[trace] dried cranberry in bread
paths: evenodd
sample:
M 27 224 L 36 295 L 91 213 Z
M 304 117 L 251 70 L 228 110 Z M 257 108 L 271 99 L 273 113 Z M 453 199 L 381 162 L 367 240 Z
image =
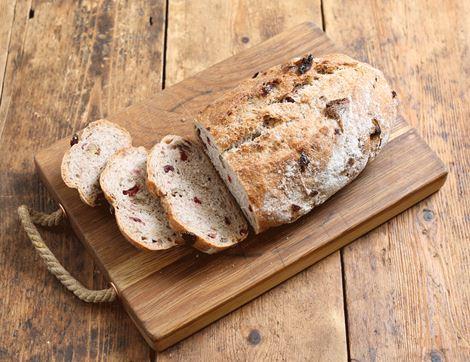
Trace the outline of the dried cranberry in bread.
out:
M 170 224 L 174 230 L 181 232 L 186 243 L 206 253 L 214 253 L 229 247 L 245 239 L 248 233 L 248 226 L 238 206 L 202 149 L 192 142 L 177 136 L 166 136 L 150 150 L 147 164 L 149 189 L 159 196 L 166 211 Z
M 165 212 L 158 198 L 149 192 L 146 185 L 147 175 L 147 170 L 146 166 L 148 153 L 144 147 L 129 147 L 116 152 L 108 161 L 100 177 L 100 184 L 106 198 L 113 207 L 118 227 L 126 238 L 137 247 L 149 250 L 161 250 L 170 248 L 180 241 L 181 236 L 170 228 Z
M 94 207 L 102 194 L 99 182 L 100 175 L 105 166 L 108 159 L 117 151 L 123 148 L 131 146 L 132 142 L 131 136 L 126 130 L 115 124 L 105 120 L 99 120 L 89 124 L 86 128 L 71 138 L 71 148 L 67 151 L 63 157 L 61 168 L 62 179 L 68 187 L 77 189 L 82 200 L 87 204 Z
M 341 54 L 332 54 L 319 59 L 309 55 L 256 74 L 220 98 L 201 112 L 196 119 L 196 128 L 210 158 L 241 207 L 257 234 L 271 227 L 292 222 L 326 200 L 336 192 L 354 179 L 386 144 L 391 127 L 397 116 L 396 94 L 391 88 L 379 70 Z

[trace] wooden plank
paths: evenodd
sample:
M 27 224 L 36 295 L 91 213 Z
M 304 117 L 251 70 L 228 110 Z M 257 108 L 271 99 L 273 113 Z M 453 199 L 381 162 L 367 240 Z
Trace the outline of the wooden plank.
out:
M 112 282 L 116 285 L 124 305 L 149 343 L 160 351 L 198 330 L 290 277 L 435 191 L 444 183 L 446 170 L 438 158 L 407 124 L 400 121 L 396 126 L 389 145 L 358 179 L 314 212 L 295 223 L 278 228 L 249 239 L 235 248 L 215 256 L 204 255 L 183 247 L 160 253 L 150 253 L 136 250 L 121 236 L 112 217 L 105 207 L 91 209 L 80 202 L 75 191 L 65 187 L 59 173 L 61 157 L 69 141 L 65 139 L 40 152 L 36 158 L 38 169 L 50 192 L 64 205 L 75 231 L 94 254 Z M 259 70 L 286 59 L 312 52 L 319 55 L 336 50 L 319 28 L 310 23 L 304 23 L 261 44 L 240 53 L 146 100 L 108 118 L 127 127 L 138 144 L 150 145 L 168 132 L 184 135 L 195 133 L 187 119 L 192 119 L 197 111 L 230 87 Z M 118 266 L 126 261 L 130 267 L 127 271 Z M 416 163 L 424 165 L 416 171 Z
M 1 95 L 3 87 L 7 58 L 9 45 L 10 43 L 12 26 L 13 22 L 15 6 L 16 6 L 16 0 L 2 0 L 0 3 L 0 14 L 2 14 L 2 21 L 0 24 L 0 102 L 1 100 Z
M 10 101 L 8 87 L 4 92 L 5 85 L 4 81 L 6 77 L 6 68 L 12 34 L 13 22 L 14 16 L 15 14 L 16 0 L 0 0 L 0 14 L 2 14 L 2 20 L 0 24 L 0 139 L 3 132 L 5 117 L 4 113 L 7 105 Z M 23 21 L 22 24 L 27 23 Z
M 347 247 L 343 254 L 350 348 L 350 358 L 357 360 L 401 360 L 470 361 L 470 286 L 468 270 L 470 231 L 469 227 L 470 191 L 470 163 L 468 138 L 469 134 L 470 100 L 468 77 L 465 72 L 468 67 L 468 50 L 470 46 L 470 2 L 450 2 L 430 1 L 400 2 L 378 1 L 374 3 L 354 2 L 345 7 L 343 1 L 329 1 L 324 4 L 327 34 L 335 41 L 354 52 L 357 56 L 382 68 L 394 84 L 401 100 L 403 112 L 449 167 L 449 179 L 442 191 L 424 201 Z
M 299 350 L 305 359 L 339 361 L 347 359 L 340 260 L 338 252 L 293 278 L 189 338 L 157 355 L 159 361 L 172 360 L 176 357 L 181 360 L 202 360 L 209 355 L 216 360 L 243 360 L 292 359 Z M 297 1 L 295 7 L 298 15 L 293 17 L 292 2 L 280 1 L 258 1 L 255 8 L 247 1 L 203 1 L 170 1 L 167 49 L 166 84 L 172 85 L 224 59 L 256 44 L 303 21 L 313 19 L 321 25 L 320 1 Z
M 40 210 L 52 210 L 55 206 L 35 175 L 32 156 L 40 148 L 84 125 L 91 119 L 113 113 L 131 103 L 140 101 L 161 89 L 165 1 L 134 1 L 127 3 L 108 1 L 78 3 L 69 1 L 61 2 L 32 2 L 19 0 L 16 6 L 0 115 L 5 127 L 0 139 L 0 260 L 0 291 L 0 318 L 2 325 L 0 336 L 0 360 L 143 360 L 149 357 L 150 350 L 119 303 L 99 306 L 83 303 L 67 291 L 49 274 L 19 226 L 16 209 L 21 202 Z M 96 267 L 95 263 L 67 226 L 52 232 L 43 231 L 44 238 L 65 266 L 87 286 L 95 288 L 107 287 L 107 282 Z M 30 16 L 30 9 L 34 9 L 34 16 Z
M 247 0 L 211 0 L 203 2 L 190 2 L 182 0 L 171 1 L 169 8 L 168 45 L 167 53 L 166 76 L 168 85 L 175 84 L 225 59 L 266 40 L 305 21 L 312 21 L 321 26 L 321 7 L 320 0 L 309 1 L 305 0 L 295 1 L 295 12 L 293 2 L 277 0 L 272 1 L 266 0 L 258 1 L 255 5 Z

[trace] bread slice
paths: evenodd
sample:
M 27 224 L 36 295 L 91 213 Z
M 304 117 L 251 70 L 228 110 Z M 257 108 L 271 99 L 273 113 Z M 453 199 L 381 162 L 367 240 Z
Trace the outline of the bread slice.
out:
M 68 187 L 77 189 L 82 200 L 87 204 L 91 206 L 95 206 L 102 195 L 99 183 L 99 177 L 106 164 L 107 160 L 117 151 L 132 145 L 132 140 L 130 134 L 124 129 L 117 125 L 106 120 L 99 120 L 89 124 L 87 127 L 73 137 L 71 141 L 71 147 L 65 154 L 62 161 L 61 170 L 62 178 Z
M 166 211 L 170 224 L 174 230 L 182 232 L 185 242 L 202 251 L 211 254 L 229 247 L 246 238 L 248 234 L 248 226 L 238 206 L 202 149 L 193 142 L 178 136 L 169 135 L 163 138 L 161 142 L 155 145 L 150 152 L 147 165 L 148 169 L 148 185 L 150 190 L 160 197 Z
M 383 148 L 387 142 L 391 128 L 397 117 L 397 102 L 395 93 L 379 70 L 341 54 L 331 54 L 316 59 L 310 54 L 256 74 L 219 98 L 200 113 L 195 120 L 196 129 L 210 158 L 241 207 L 256 233 L 280 225 L 294 221 L 325 201 L 343 187 L 356 178 L 365 167 Z
M 164 210 L 160 203 L 159 198 L 148 192 L 146 184 L 147 174 L 147 150 L 143 147 L 129 147 L 116 152 L 109 160 L 100 177 L 100 184 L 106 198 L 114 208 L 117 224 L 122 233 L 131 243 L 140 248 L 151 250 L 159 250 L 171 248 L 181 236 L 171 229 Z

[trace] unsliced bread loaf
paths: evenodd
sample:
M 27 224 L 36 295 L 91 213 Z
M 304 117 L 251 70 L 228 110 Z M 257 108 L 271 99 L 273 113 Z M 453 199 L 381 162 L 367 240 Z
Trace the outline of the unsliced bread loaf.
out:
M 115 124 L 105 120 L 99 120 L 91 123 L 79 133 L 73 136 L 71 143 L 71 148 L 67 151 L 63 157 L 61 169 L 62 178 L 68 187 L 77 189 L 82 200 L 87 204 L 94 207 L 102 194 L 99 183 L 99 177 L 109 158 L 118 150 L 131 146 L 132 142 L 130 134 L 124 129 Z
M 354 179 L 385 145 L 388 139 L 391 127 L 397 116 L 397 106 L 396 95 L 379 70 L 341 54 L 332 54 L 319 59 L 309 55 L 255 74 L 202 111 L 195 120 L 196 128 L 211 160 L 257 233 L 274 226 L 292 222 L 326 200 L 336 192 Z
M 164 210 L 160 203 L 159 198 L 149 192 L 146 185 L 147 175 L 147 150 L 143 147 L 131 147 L 120 150 L 110 157 L 107 164 L 100 177 L 100 184 L 106 198 L 113 207 L 117 223 L 122 233 L 130 242 L 138 247 L 150 250 L 158 250 L 167 249 L 175 245 L 181 236 L 172 230 L 169 224 Z
M 186 243 L 206 253 L 214 253 L 238 243 L 248 235 L 248 226 L 238 206 L 202 149 L 193 142 L 177 136 L 166 136 L 150 150 L 147 166 L 148 170 L 148 181 L 149 189 L 160 197 L 167 214 L 170 224 L 174 230 L 181 232 Z

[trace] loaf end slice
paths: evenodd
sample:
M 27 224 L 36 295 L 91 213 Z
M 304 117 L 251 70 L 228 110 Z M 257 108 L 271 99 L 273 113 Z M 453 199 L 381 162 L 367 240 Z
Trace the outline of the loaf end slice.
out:
M 110 157 L 117 151 L 123 148 L 131 146 L 132 142 L 131 135 L 123 128 L 113 123 L 106 120 L 99 120 L 89 124 L 87 127 L 73 137 L 71 141 L 71 148 L 67 151 L 63 157 L 61 168 L 62 179 L 68 187 L 77 189 L 82 200 L 87 204 L 91 206 L 95 206 L 102 195 L 102 193 L 99 183 L 100 175 Z
M 160 203 L 159 198 L 149 192 L 146 185 L 147 175 L 147 150 L 143 147 L 129 147 L 118 151 L 110 158 L 100 177 L 100 184 L 106 198 L 113 207 L 118 227 L 129 242 L 140 248 L 150 250 L 161 250 L 171 248 L 181 239 L 180 235 L 171 229 L 164 210 Z
M 186 243 L 206 253 L 214 253 L 230 247 L 246 238 L 248 234 L 248 226 L 238 206 L 226 187 L 208 158 L 196 143 L 178 136 L 166 136 L 150 150 L 147 166 L 148 170 L 148 181 L 149 189 L 159 196 L 166 211 L 170 224 L 174 230 L 181 232 Z

